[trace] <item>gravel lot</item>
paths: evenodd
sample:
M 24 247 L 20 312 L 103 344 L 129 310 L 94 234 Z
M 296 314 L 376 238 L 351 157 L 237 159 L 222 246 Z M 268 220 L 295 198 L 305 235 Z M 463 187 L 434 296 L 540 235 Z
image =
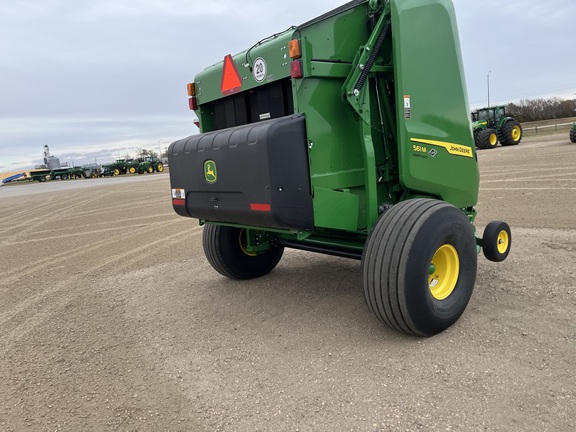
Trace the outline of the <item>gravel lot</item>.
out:
M 476 289 L 466 312 L 455 326 L 430 339 L 405 337 L 381 326 L 363 303 L 359 262 L 290 250 L 269 276 L 250 282 L 234 282 L 219 276 L 205 261 L 201 245 L 201 230 L 196 221 L 179 217 L 171 209 L 168 174 L 0 187 L 0 430 L 5 431 L 300 431 L 572 431 L 576 429 L 576 288 L 574 263 L 576 258 L 576 146 L 565 137 L 528 138 L 519 146 L 479 152 L 482 176 L 478 223 L 480 230 L 490 219 L 506 220 L 513 228 L 513 250 L 505 263 L 491 263 L 480 256 Z

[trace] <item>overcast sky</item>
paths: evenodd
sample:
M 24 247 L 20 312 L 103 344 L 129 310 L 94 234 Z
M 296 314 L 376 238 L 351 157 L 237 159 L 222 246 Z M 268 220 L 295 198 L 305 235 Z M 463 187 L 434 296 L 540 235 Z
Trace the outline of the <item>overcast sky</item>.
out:
M 94 161 L 103 162 L 140 148 L 163 151 L 173 140 L 198 132 L 192 121 L 195 114 L 188 109 L 186 85 L 203 68 L 223 59 L 226 54 L 240 52 L 266 36 L 304 22 L 346 2 L 338 0 L 295 0 L 279 2 L 260 0 L 0 0 L 0 172 L 26 168 L 42 162 L 43 145 L 49 145 L 52 153 L 62 161 L 77 165 Z M 507 102 L 524 98 L 557 96 L 576 97 L 576 57 L 574 53 L 576 5 L 575 0 L 483 0 L 454 0 L 459 26 L 470 103 L 472 108 L 487 104 L 487 76 L 490 71 L 491 103 Z

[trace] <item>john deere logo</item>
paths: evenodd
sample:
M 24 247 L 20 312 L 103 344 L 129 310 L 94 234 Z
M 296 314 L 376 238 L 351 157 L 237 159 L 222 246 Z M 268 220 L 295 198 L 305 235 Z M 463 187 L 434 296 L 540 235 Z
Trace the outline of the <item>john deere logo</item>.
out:
M 204 173 L 206 182 L 211 183 L 215 183 L 217 180 L 217 174 L 216 163 L 212 160 L 207 160 L 204 164 Z

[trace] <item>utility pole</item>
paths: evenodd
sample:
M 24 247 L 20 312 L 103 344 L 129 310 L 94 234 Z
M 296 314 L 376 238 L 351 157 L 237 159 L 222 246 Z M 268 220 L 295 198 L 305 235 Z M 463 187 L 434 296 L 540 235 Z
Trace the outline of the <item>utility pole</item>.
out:
M 487 75 L 487 86 L 488 104 L 488 108 L 490 108 L 490 75 L 492 71 L 489 71 Z

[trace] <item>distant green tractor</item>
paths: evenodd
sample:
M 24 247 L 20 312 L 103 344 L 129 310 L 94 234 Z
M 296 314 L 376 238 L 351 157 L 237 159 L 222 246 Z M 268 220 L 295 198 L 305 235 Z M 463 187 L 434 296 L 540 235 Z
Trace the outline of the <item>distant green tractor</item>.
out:
M 137 170 L 139 174 L 146 173 L 162 172 L 164 171 L 164 167 L 160 159 L 156 157 L 151 156 L 147 156 L 139 159 L 138 169 Z
M 125 165 L 126 173 L 133 174 L 134 174 L 138 171 L 139 161 L 138 159 L 134 159 L 130 158 L 125 161 Z
M 475 144 L 478 149 L 488 149 L 496 147 L 499 141 L 503 147 L 504 146 L 518 145 L 522 138 L 522 128 L 519 122 L 513 118 L 506 115 L 505 106 L 496 106 L 498 107 L 484 108 L 475 111 L 472 115 Z
M 576 123 L 574 123 L 571 130 L 570 131 L 570 139 L 572 143 L 576 143 Z
M 126 159 L 117 159 L 114 163 L 102 165 L 101 170 L 101 176 L 114 176 L 122 174 L 126 174 L 127 170 L 127 163 Z

